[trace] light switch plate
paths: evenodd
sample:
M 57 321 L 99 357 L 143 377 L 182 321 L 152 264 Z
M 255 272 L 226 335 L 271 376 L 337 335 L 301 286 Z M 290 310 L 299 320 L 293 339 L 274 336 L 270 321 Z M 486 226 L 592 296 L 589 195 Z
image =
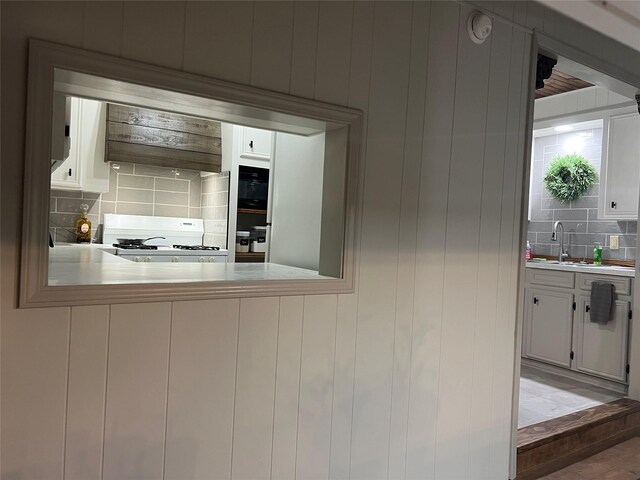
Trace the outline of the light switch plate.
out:
M 613 250 L 618 250 L 619 248 L 619 236 L 615 235 L 611 235 L 610 238 L 610 249 Z

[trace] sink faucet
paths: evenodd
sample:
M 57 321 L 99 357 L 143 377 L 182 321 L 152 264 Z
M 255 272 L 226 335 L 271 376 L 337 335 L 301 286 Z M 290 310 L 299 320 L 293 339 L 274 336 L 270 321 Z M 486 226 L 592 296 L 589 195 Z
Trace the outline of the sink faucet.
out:
M 552 234 L 551 239 L 553 241 L 558 241 L 558 235 L 557 233 L 559 227 L 560 231 L 560 240 L 558 260 L 561 263 L 570 256 L 566 253 L 564 245 L 564 229 L 563 225 L 560 221 L 556 221 L 553 226 Z

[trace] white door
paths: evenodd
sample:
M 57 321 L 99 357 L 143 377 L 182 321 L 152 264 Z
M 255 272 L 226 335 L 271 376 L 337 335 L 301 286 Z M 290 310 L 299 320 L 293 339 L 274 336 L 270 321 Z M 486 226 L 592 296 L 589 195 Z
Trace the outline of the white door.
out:
M 322 208 L 323 174 L 325 135 L 321 134 L 308 137 L 281 133 L 275 135 L 275 152 L 271 165 L 272 182 L 270 220 L 271 224 L 268 262 L 315 270 L 319 269 L 320 231 Z
M 577 337 L 575 353 L 577 365 L 577 370 L 622 382 L 626 381 L 627 345 L 629 318 L 630 302 L 618 300 L 615 303 L 613 318 L 607 324 L 603 325 L 591 322 L 589 313 L 590 301 L 589 296 L 581 296 L 579 303 L 579 312 L 577 320 Z
M 525 321 L 527 332 L 525 347 L 526 356 L 542 361 L 569 368 L 571 367 L 572 326 L 573 314 L 573 293 L 556 292 L 532 288 L 527 288 L 525 299 Z

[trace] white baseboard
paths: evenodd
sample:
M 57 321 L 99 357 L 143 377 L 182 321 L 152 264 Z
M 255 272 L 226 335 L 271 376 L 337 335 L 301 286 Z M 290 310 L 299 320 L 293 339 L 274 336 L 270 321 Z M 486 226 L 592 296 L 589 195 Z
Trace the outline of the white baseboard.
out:
M 624 395 L 628 395 L 628 386 L 626 385 L 571 370 L 522 357 L 522 365 L 567 378 L 579 381 L 610 390 L 611 390 Z

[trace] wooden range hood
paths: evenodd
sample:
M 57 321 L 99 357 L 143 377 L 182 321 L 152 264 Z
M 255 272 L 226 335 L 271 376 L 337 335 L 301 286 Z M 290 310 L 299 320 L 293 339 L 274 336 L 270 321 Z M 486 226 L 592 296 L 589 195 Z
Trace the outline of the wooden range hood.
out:
M 107 140 L 105 161 L 143 164 L 219 173 L 221 169 L 221 151 L 222 143 L 220 122 L 207 119 L 191 117 L 174 113 L 109 103 L 107 113 Z

